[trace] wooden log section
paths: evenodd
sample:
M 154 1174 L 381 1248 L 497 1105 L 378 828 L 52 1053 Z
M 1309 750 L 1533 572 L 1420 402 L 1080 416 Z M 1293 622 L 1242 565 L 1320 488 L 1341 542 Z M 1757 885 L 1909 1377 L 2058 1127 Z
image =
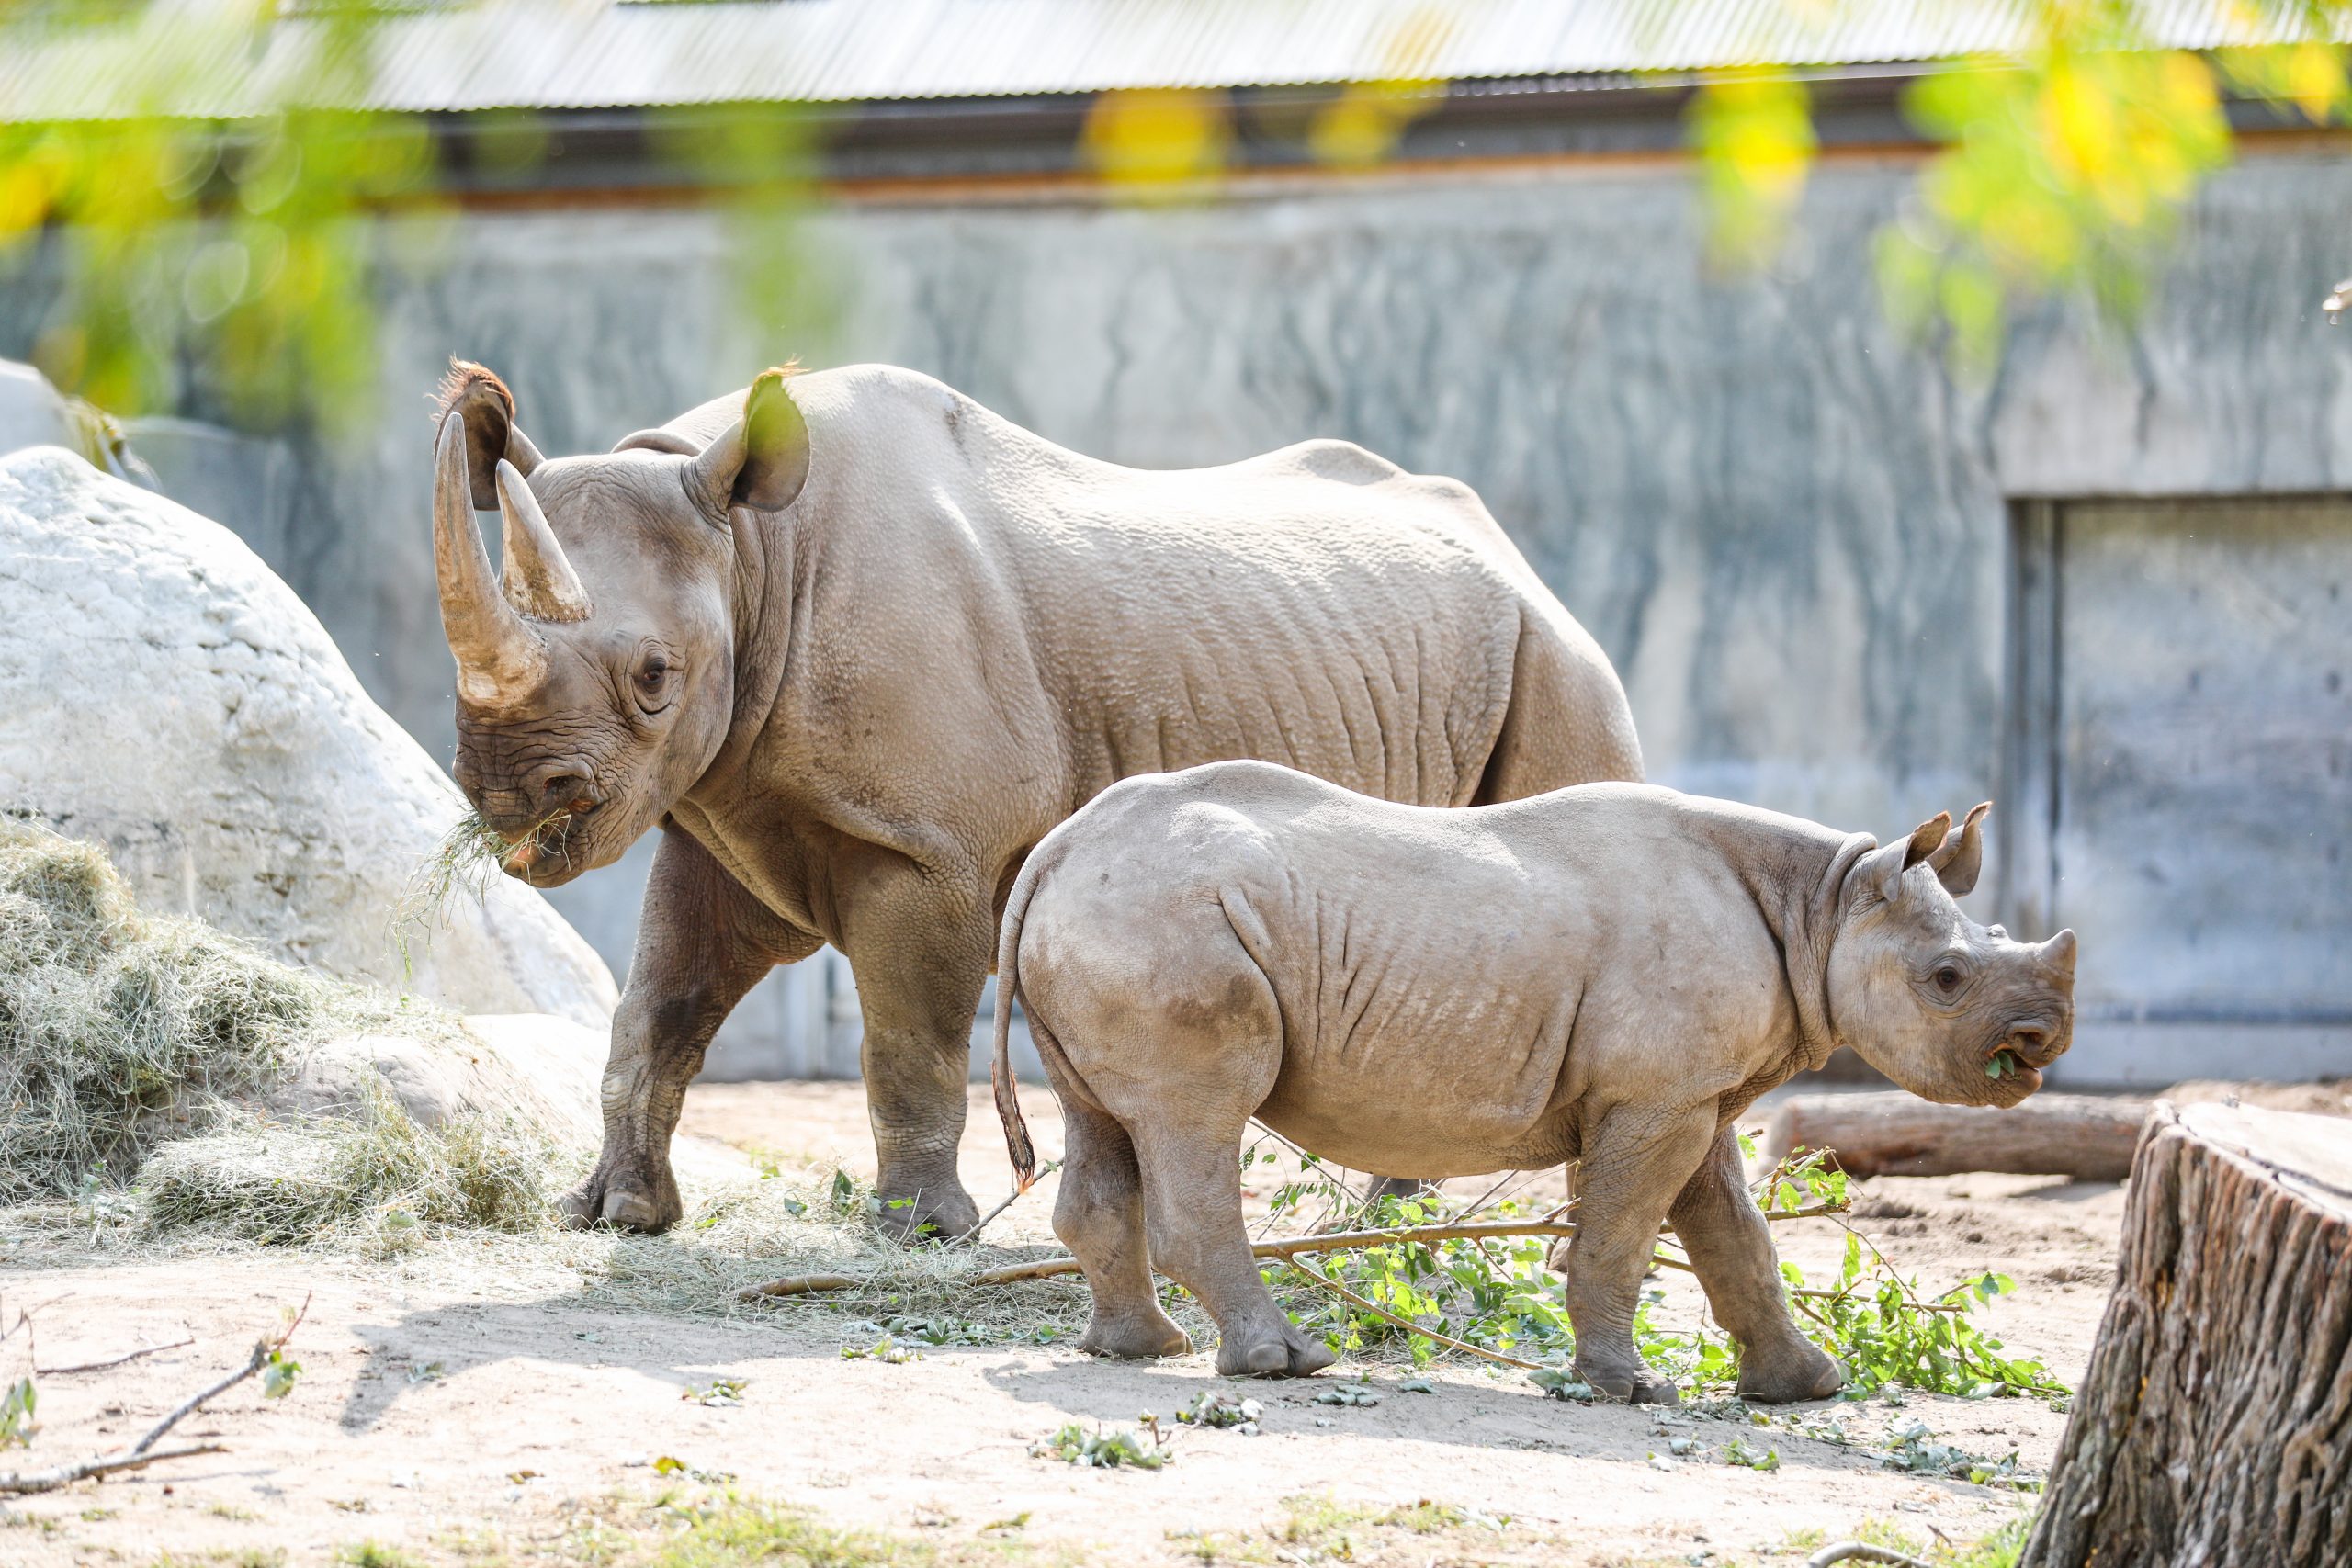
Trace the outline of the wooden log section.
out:
M 2352 1562 L 2352 1126 L 2340 1119 L 2207 1104 L 2181 1109 L 2157 1102 L 2133 1167 L 2117 1282 L 2049 1480 L 2042 1509 L 2021 1561 L 2023 1568 L 2195 1564 L 2201 1568 L 2339 1568 Z
M 1851 1176 L 1939 1176 L 1982 1171 L 2067 1177 L 2080 1180 L 2120 1180 L 2129 1173 L 2148 1101 L 2040 1092 L 2012 1109 L 1939 1105 L 1900 1091 L 1798 1096 L 1781 1103 L 1768 1122 L 1761 1151 L 1769 1160 L 1806 1149 L 1834 1149 L 1837 1164 Z

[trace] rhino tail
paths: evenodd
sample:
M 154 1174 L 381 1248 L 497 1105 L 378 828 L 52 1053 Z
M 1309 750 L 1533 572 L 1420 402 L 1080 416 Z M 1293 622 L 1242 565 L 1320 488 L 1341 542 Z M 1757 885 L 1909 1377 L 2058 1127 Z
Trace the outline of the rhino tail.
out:
M 992 1096 L 1004 1130 L 1009 1155 L 1017 1179 L 1017 1191 L 1025 1191 L 1036 1179 L 1035 1151 L 1019 1101 L 1010 1053 L 1010 1019 L 1019 993 L 1018 955 L 1023 916 L 1035 883 L 1038 867 L 1035 856 L 1016 880 L 1001 925 L 998 957 L 999 989 L 994 1014 L 994 1044 L 990 1068 Z M 1042 1028 L 1032 1016 L 1033 1032 Z

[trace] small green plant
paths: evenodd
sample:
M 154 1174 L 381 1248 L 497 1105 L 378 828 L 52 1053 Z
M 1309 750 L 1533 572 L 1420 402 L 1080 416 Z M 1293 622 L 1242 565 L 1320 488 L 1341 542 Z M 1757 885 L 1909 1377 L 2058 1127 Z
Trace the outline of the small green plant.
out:
M 1886 1452 L 1881 1463 L 1886 1468 L 1914 1473 L 1928 1473 L 1969 1481 L 1973 1483 L 2025 1491 L 2039 1491 L 2042 1481 L 2021 1467 L 2016 1450 L 1999 1460 L 1990 1460 L 1938 1441 L 1926 1423 L 1914 1419 L 1891 1426 L 1885 1437 Z
M 1349 1407 L 1371 1407 L 1380 1404 L 1380 1396 L 1362 1382 L 1354 1384 L 1340 1384 L 1323 1389 L 1315 1397 L 1315 1402 L 1320 1404 Z
M 1177 1412 L 1177 1419 L 1180 1423 L 1215 1428 L 1230 1428 L 1243 1435 L 1258 1435 L 1264 1408 L 1260 1401 L 1214 1390 L 1202 1390 L 1190 1404 Z
M 1859 1234 L 1849 1231 L 1839 1277 L 1831 1288 L 1811 1291 L 1794 1264 L 1781 1265 L 1802 1330 L 1840 1360 L 1847 1373 L 1849 1397 L 1862 1397 L 1890 1384 L 1966 1397 L 2027 1394 L 2064 1395 L 2068 1391 L 2039 1359 L 2006 1356 L 2002 1341 L 1969 1320 L 1976 1306 L 2016 1289 L 2009 1277 L 1987 1273 L 1930 1300 L 1921 1300 L 1916 1283 L 1900 1276 Z
M 0 1396 L 0 1450 L 29 1445 L 31 1438 L 38 1429 L 36 1416 L 38 1394 L 32 1375 L 28 1372 L 9 1384 L 5 1396 Z
M 723 1485 L 735 1480 L 733 1472 L 701 1469 L 674 1456 L 663 1455 L 654 1459 L 651 1467 L 657 1475 L 664 1478 L 680 1477 L 697 1483 L 708 1485 Z
M 712 1408 L 729 1408 L 740 1406 L 743 1402 L 742 1396 L 749 1381 L 740 1378 L 717 1378 L 703 1385 L 689 1385 L 682 1391 L 681 1399 Z
M 1768 1446 L 1752 1444 L 1741 1437 L 1734 1437 L 1724 1451 L 1724 1463 L 1762 1472 L 1777 1471 L 1781 1463 L 1779 1450 Z
M 413 1555 L 398 1548 L 370 1540 L 345 1546 L 337 1551 L 336 1561 L 349 1568 L 424 1568 L 424 1563 Z
M 275 1400 L 283 1398 L 292 1392 L 303 1370 L 299 1362 L 286 1356 L 281 1348 L 274 1348 L 269 1351 L 262 1368 L 263 1393 L 266 1399 Z
M 923 1359 L 922 1350 L 912 1346 L 901 1345 L 891 1336 L 885 1334 L 872 1345 L 864 1348 L 853 1346 L 843 1347 L 841 1355 L 842 1359 L 871 1359 L 892 1365 L 900 1365 Z
M 1090 1435 L 1079 1423 L 1067 1424 L 1049 1438 L 1032 1445 L 1030 1451 L 1034 1457 L 1049 1458 L 1085 1467 L 1113 1469 L 1126 1466 L 1148 1470 L 1160 1469 L 1173 1459 L 1155 1416 L 1148 1412 L 1138 1416 L 1143 1431 L 1097 1429 Z

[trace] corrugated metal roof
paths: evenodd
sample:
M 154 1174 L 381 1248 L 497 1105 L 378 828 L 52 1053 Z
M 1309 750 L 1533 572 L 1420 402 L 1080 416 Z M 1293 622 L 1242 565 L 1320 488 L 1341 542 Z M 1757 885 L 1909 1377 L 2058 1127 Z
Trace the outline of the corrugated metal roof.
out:
M 329 66 L 330 26 L 297 17 L 254 29 L 220 0 L 177 0 L 124 24 L 43 33 L 19 24 L 0 35 L 0 119 L 85 118 L 148 112 L 230 117 L 302 96 L 405 110 L 570 109 L 746 101 L 842 102 L 1087 93 L 1136 87 L 1230 88 L 1416 78 L 1464 80 L 1702 70 L 1751 65 L 1830 66 L 1925 62 L 2016 49 L 2027 37 L 2031 0 L 741 0 L 614 4 L 593 0 L 490 0 L 384 17 L 364 37 L 365 58 L 347 77 Z M 2200 49 L 2287 39 L 2292 8 L 2211 0 L 2149 0 L 2140 7 L 2147 36 L 2167 46 Z M 342 93 L 317 85 L 338 78 L 355 85 Z

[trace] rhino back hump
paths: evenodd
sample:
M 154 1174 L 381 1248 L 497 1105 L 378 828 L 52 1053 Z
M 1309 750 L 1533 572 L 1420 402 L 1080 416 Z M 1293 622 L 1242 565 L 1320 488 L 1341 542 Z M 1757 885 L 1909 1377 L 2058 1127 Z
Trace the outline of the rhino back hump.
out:
M 1272 758 L 1383 798 L 1462 805 L 1474 794 L 1509 699 L 1513 655 L 1525 621 L 1566 620 L 1468 491 L 1453 481 L 1416 477 L 1343 442 L 1311 442 L 1220 468 L 1164 471 L 1129 469 L 1064 450 L 926 378 L 879 367 L 797 377 L 790 385 L 811 426 L 811 485 L 800 506 L 818 534 L 834 598 L 904 654 L 928 646 L 927 678 L 953 658 L 985 665 L 998 686 L 1035 686 L 1028 715 L 1051 725 L 1069 773 L 1068 809 L 1119 777 L 1235 757 Z M 1032 693 L 990 693 L 997 706 L 1020 706 Z

